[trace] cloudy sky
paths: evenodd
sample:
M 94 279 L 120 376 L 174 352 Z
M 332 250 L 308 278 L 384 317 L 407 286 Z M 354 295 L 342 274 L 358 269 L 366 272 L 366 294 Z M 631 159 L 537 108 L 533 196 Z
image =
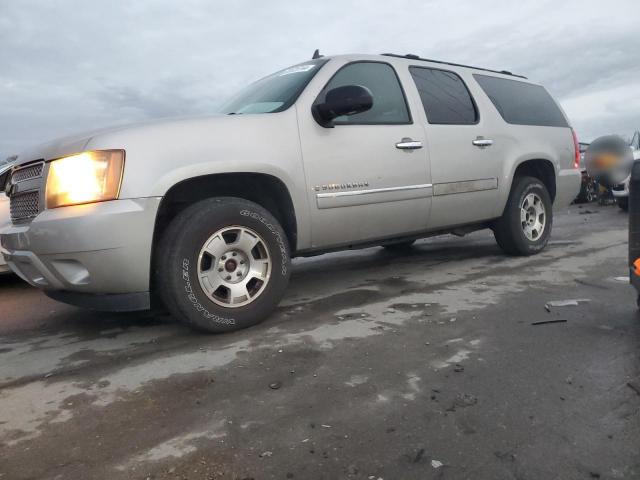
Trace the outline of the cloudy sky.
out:
M 212 112 L 223 99 L 248 82 L 291 64 L 307 60 L 316 47 L 324 54 L 397 52 L 514 71 L 542 83 L 561 101 L 581 139 L 589 140 L 604 133 L 630 134 L 640 127 L 640 10 L 637 0 L 575 1 L 522 0 L 518 2 L 489 0 L 377 0 L 270 1 L 253 0 L 112 0 L 108 1 L 64 0 L 0 0 L 0 159 L 26 146 L 77 131 L 152 118 Z

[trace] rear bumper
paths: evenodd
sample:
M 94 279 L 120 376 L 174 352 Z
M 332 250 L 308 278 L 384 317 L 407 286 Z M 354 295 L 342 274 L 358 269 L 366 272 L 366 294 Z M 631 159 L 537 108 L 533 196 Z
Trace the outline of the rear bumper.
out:
M 582 181 L 582 172 L 578 169 L 564 169 L 559 171 L 559 173 L 556 179 L 556 196 L 554 202 L 554 208 L 559 209 L 566 207 L 573 202 L 580 192 Z
M 50 292 L 72 292 L 93 295 L 131 294 L 135 293 L 148 294 L 152 243 L 155 220 L 160 198 L 129 199 L 46 210 L 27 225 L 10 225 L 0 232 L 0 243 L 7 263 L 12 270 L 31 285 Z M 50 294 L 64 301 L 64 295 Z

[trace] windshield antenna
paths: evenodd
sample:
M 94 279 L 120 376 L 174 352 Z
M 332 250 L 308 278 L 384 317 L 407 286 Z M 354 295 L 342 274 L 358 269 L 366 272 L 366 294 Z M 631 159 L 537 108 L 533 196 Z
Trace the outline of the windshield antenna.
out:
M 319 49 L 316 49 L 313 54 L 312 59 L 315 59 L 313 60 L 323 57 L 321 56 L 324 56 L 319 53 Z

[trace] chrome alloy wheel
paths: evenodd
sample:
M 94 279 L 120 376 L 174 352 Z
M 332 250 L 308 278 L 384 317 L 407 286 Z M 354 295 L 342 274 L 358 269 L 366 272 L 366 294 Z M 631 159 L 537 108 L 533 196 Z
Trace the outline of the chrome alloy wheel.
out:
M 229 308 L 235 308 L 244 306 L 252 302 L 263 292 L 269 281 L 272 268 L 272 263 L 266 243 L 256 232 L 246 227 L 236 226 L 231 226 L 219 230 L 209 237 L 201 249 L 198 260 L 198 277 L 201 288 L 210 299 L 218 305 Z
M 531 241 L 537 241 L 541 236 L 544 231 L 546 224 L 546 210 L 541 198 L 537 193 L 529 193 L 524 198 L 520 207 L 521 213 L 521 225 L 526 238 Z

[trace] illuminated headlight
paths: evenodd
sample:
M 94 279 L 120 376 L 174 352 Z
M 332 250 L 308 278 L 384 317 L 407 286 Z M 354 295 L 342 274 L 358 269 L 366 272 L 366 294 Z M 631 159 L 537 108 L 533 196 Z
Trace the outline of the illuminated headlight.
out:
M 50 208 L 112 200 L 118 198 L 124 166 L 124 150 L 105 150 L 103 151 L 88 151 L 75 155 L 58 159 L 50 162 L 46 187 L 46 207 Z

